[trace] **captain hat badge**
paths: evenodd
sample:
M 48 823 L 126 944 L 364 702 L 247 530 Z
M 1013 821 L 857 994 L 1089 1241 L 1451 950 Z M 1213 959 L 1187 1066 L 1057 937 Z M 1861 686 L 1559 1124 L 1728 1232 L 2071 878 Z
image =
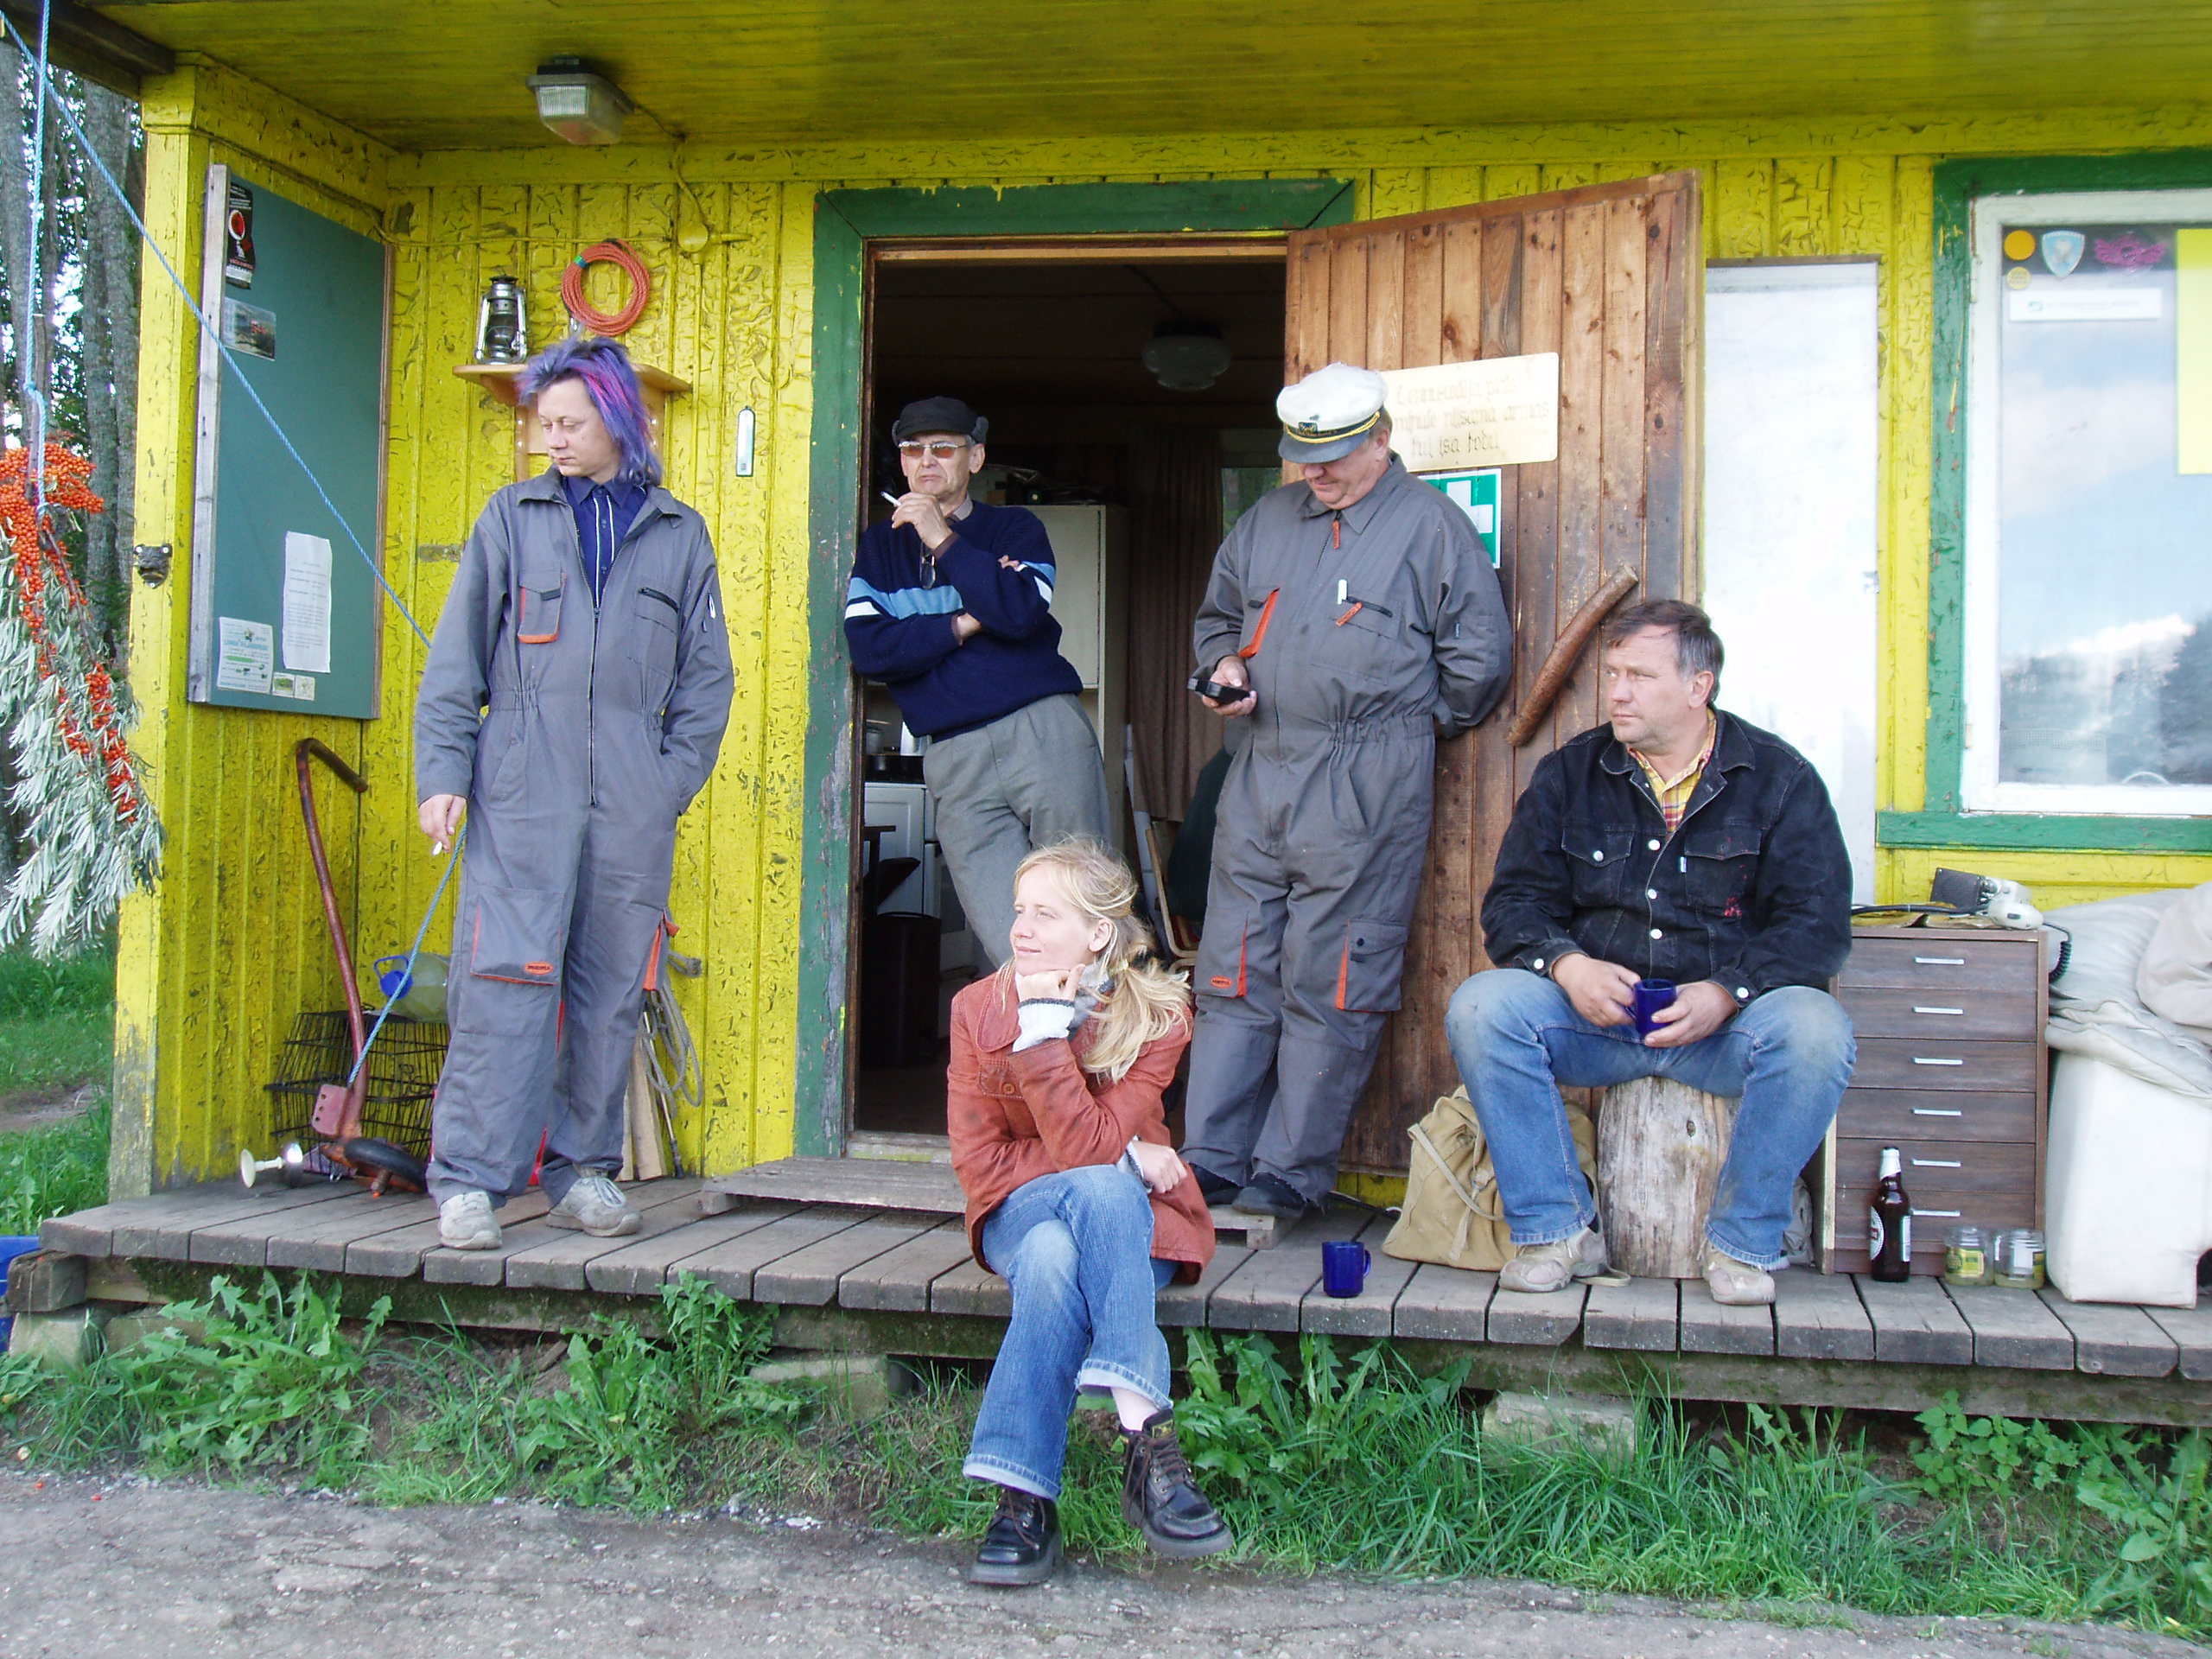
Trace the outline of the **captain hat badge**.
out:
M 1317 464 L 1340 459 L 1359 447 L 1382 418 L 1388 385 L 1381 373 L 1338 361 L 1316 371 L 1279 393 L 1276 408 L 1283 429 L 1277 448 L 1281 458 L 1295 463 Z

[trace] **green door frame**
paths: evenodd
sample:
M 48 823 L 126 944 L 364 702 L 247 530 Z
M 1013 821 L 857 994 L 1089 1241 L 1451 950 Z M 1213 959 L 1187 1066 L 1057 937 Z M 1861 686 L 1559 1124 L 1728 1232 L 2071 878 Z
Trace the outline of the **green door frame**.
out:
M 795 1090 L 795 1151 L 803 1155 L 836 1155 L 843 1146 L 854 812 L 854 682 L 841 622 L 859 523 L 867 243 L 874 238 L 1279 232 L 1345 222 L 1352 217 L 1352 184 L 1344 179 L 1295 178 L 1154 183 L 832 190 L 817 196 L 814 248 L 809 599 L 808 728 L 804 747 L 804 851 Z
M 2180 852 L 2212 851 L 2212 836 L 2202 819 L 1962 811 L 1961 785 L 1966 697 L 1964 670 L 1966 456 L 1972 277 L 1970 211 L 1976 198 L 2009 194 L 2212 187 L 2212 150 L 2177 150 L 2110 156 L 1974 158 L 1942 162 L 1934 170 L 1933 462 L 1930 496 L 1929 693 L 1924 806 L 1920 811 L 1884 810 L 1878 817 L 1878 843 L 1885 848 Z

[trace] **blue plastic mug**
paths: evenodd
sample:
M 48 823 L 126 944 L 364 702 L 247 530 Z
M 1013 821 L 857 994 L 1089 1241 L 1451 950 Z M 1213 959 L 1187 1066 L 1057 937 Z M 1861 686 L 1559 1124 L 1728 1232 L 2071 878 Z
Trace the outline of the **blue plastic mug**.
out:
M 1673 1005 L 1677 996 L 1677 987 L 1675 982 L 1641 978 L 1633 988 L 1632 1020 L 1640 1034 L 1647 1036 L 1661 1028 L 1654 1017 L 1657 1013 Z
M 1355 1241 L 1332 1241 L 1323 1244 L 1323 1279 L 1325 1292 L 1332 1298 L 1349 1298 L 1360 1294 L 1372 1259 L 1367 1247 Z

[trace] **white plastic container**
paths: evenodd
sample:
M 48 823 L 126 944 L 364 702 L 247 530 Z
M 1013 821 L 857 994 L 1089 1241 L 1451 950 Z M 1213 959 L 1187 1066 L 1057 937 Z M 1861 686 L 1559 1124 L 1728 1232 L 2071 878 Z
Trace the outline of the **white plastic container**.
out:
M 2049 1279 L 2069 1300 L 2079 1302 L 2117 1302 L 2189 1307 L 2196 1304 L 2196 1262 L 2212 1245 L 2212 1105 L 2154 1085 L 2084 1055 L 2058 1054 L 2050 1093 L 2046 1170 L 2046 1226 Z

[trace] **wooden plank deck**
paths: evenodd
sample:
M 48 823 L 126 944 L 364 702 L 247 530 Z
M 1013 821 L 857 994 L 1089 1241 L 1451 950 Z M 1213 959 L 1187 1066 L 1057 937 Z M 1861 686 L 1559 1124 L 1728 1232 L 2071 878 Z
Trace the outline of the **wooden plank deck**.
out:
M 1156 1306 L 1162 1326 L 1396 1339 L 1423 1353 L 1473 1353 L 1479 1375 L 1607 1389 L 1654 1378 L 1688 1397 L 1923 1405 L 1954 1386 L 1973 1409 L 2086 1415 L 2108 1396 L 2140 1421 L 2211 1423 L 2212 1311 L 2070 1304 L 2055 1293 L 1949 1288 L 1930 1278 L 1900 1286 L 1795 1270 L 1780 1274 L 1773 1308 L 1719 1307 L 1700 1281 L 1628 1281 L 1530 1297 L 1498 1290 L 1496 1275 L 1394 1260 L 1378 1251 L 1388 1218 L 1342 1210 L 1300 1224 L 1268 1249 L 1224 1242 L 1201 1281 L 1162 1290 Z M 671 1179 L 629 1189 L 645 1224 L 638 1236 L 606 1240 L 550 1227 L 534 1192 L 504 1206 L 502 1248 L 479 1253 L 442 1249 L 427 1200 L 336 1185 L 248 1193 L 226 1182 L 111 1205 L 47 1224 L 45 1248 L 86 1257 L 96 1294 L 158 1297 L 155 1288 L 265 1267 L 339 1274 L 372 1296 L 412 1284 L 483 1294 L 496 1291 L 550 1321 L 558 1303 L 518 1303 L 515 1293 L 644 1299 L 684 1274 L 700 1276 L 734 1297 L 806 1313 L 817 1330 L 870 1331 L 925 1353 L 932 1319 L 968 1320 L 958 1351 L 987 1357 L 996 1338 L 971 1321 L 1004 1319 L 1011 1307 L 1006 1283 L 972 1261 L 959 1216 L 934 1205 L 887 1206 L 706 1192 L 699 1181 Z M 1330 1298 L 1321 1286 L 1321 1243 L 1357 1236 L 1375 1253 L 1361 1294 Z M 944 1171 L 912 1164 L 863 1173 L 870 1186 L 911 1198 Z

